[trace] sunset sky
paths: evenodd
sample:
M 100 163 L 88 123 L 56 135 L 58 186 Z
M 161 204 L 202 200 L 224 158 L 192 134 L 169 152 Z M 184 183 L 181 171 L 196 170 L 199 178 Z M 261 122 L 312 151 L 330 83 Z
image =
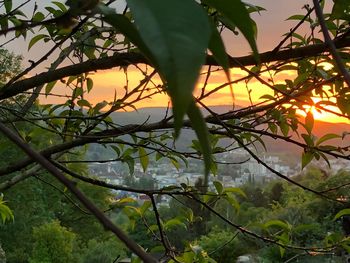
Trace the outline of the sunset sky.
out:
M 312 1 L 301 0 L 295 1 L 286 1 L 266 0 L 262 1 L 254 0 L 249 0 L 250 3 L 259 5 L 267 9 L 267 11 L 262 11 L 260 15 L 256 14 L 253 17 L 258 26 L 258 47 L 260 52 L 271 50 L 281 41 L 283 35 L 298 22 L 285 20 L 290 16 L 296 14 L 305 14 L 306 10 L 302 8 L 306 4 L 312 5 Z M 96 103 L 103 100 L 112 101 L 116 92 L 117 96 L 123 96 L 125 83 L 125 75 L 122 69 L 112 69 L 110 70 L 95 72 L 90 75 L 94 82 L 94 90 L 85 97 L 92 103 Z M 24 56 L 24 67 L 28 66 L 29 60 L 37 60 L 44 52 L 38 44 L 28 52 L 22 52 L 27 49 L 28 41 L 17 41 L 5 47 Z M 249 47 L 245 40 L 240 37 L 232 37 L 232 34 L 224 34 L 224 40 L 228 53 L 232 56 L 237 56 L 246 55 L 250 53 Z M 209 105 L 232 105 L 232 99 L 230 89 L 226 87 L 204 101 Z M 243 106 L 249 105 L 247 88 L 244 82 L 233 85 L 235 100 L 235 104 Z M 263 94 L 272 94 L 271 90 L 261 84 L 257 81 L 252 80 L 248 87 L 252 90 L 251 95 L 252 100 L 256 102 Z M 169 100 L 166 95 L 158 95 L 143 101 L 136 106 L 141 107 L 151 107 L 164 106 L 168 105 Z M 227 81 L 223 72 L 216 72 L 211 75 L 210 82 L 206 89 L 208 91 L 219 86 Z M 142 74 L 137 69 L 129 68 L 128 72 L 129 86 L 132 87 L 137 85 L 142 78 Z M 331 114 L 321 114 L 312 109 L 316 118 L 332 122 L 349 122 L 345 119 L 341 119 Z M 54 97 L 47 97 L 42 96 L 40 99 L 41 103 L 56 103 L 61 102 L 65 99 Z M 64 84 L 58 83 L 56 88 L 53 91 L 58 94 L 69 94 L 69 90 L 64 88 Z M 238 69 L 231 69 L 231 77 L 233 80 L 246 75 Z M 30 73 L 29 75 L 33 75 L 43 70 L 49 66 L 49 60 L 40 66 L 37 70 Z M 197 91 L 200 91 L 202 82 L 200 80 L 197 86 Z M 294 76 L 285 76 L 292 79 Z M 159 82 L 159 77 L 154 80 Z M 308 28 L 301 28 L 302 31 Z

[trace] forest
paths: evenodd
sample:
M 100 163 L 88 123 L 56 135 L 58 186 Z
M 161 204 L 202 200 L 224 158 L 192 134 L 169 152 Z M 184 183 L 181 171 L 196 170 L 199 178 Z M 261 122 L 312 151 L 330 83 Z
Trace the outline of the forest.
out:
M 350 2 L 346 0 L 314 0 L 282 5 L 266 0 L 262 2 L 234 0 L 100 0 L 35 1 L 0 0 L 0 263 L 129 262 L 349 262 L 350 242 L 350 169 L 349 162 L 350 74 Z M 281 20 L 271 24 L 273 17 Z

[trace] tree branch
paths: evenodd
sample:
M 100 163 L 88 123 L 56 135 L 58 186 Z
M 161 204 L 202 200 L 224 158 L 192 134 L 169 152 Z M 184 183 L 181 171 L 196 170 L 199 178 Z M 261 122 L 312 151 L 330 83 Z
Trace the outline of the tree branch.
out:
M 126 134 L 141 132 L 145 132 L 158 131 L 175 127 L 172 122 L 162 120 L 162 121 L 141 125 L 131 124 L 118 128 L 93 133 L 73 140 L 49 147 L 41 151 L 40 154 L 48 158 L 53 154 L 71 149 L 77 147 L 85 145 L 89 143 L 98 142 L 102 139 L 116 137 Z M 268 110 L 289 101 L 290 97 L 283 97 L 281 99 L 268 104 L 257 107 L 243 109 L 243 110 L 228 112 L 218 116 L 221 121 L 230 119 L 241 118 L 245 116 Z M 22 169 L 34 162 L 30 157 L 21 161 L 16 161 L 16 163 L 0 169 L 0 176 L 2 176 Z M 216 116 L 209 116 L 205 118 L 207 122 L 218 123 Z M 327 83 L 330 80 L 326 80 L 309 89 L 314 89 Z M 183 127 L 191 127 L 191 123 L 188 119 L 183 122 Z M 300 96 L 311 90 L 304 90 L 295 94 L 294 96 Z
M 336 47 L 331 38 L 329 34 L 327 26 L 325 20 L 323 16 L 322 10 L 318 1 L 319 0 L 313 0 L 314 5 L 316 14 L 319 21 L 326 44 L 330 51 L 333 57 L 340 72 L 343 76 L 349 88 L 350 86 L 350 75 L 347 69 L 346 69 L 340 56 L 337 52 Z
M 146 253 L 143 249 L 116 226 L 112 222 L 75 186 L 73 182 L 68 179 L 49 161 L 43 156 L 39 153 L 33 150 L 30 146 L 25 143 L 15 134 L 9 129 L 0 121 L 0 131 L 13 142 L 24 151 L 27 155 L 38 163 L 54 176 L 71 191 L 86 208 L 97 218 L 104 227 L 112 232 L 133 252 L 137 255 L 145 262 L 158 262 L 153 257 Z
M 19 94 L 23 92 L 41 85 L 73 75 L 78 75 L 86 72 L 110 69 L 114 67 L 122 66 L 123 67 L 139 63 L 150 64 L 148 60 L 140 53 L 130 52 L 128 53 L 121 53 L 108 57 L 91 60 L 81 63 L 60 68 L 54 71 L 44 72 L 32 77 L 18 81 L 1 90 L 0 91 L 0 100 L 8 98 Z M 328 50 L 328 45 L 324 43 L 293 49 L 283 50 L 276 53 L 272 51 L 259 54 L 261 63 L 267 63 L 277 61 L 283 61 L 307 57 L 318 55 Z M 230 57 L 230 67 L 237 67 L 253 65 L 256 63 L 254 58 L 251 54 L 250 56 L 236 57 Z M 339 38 L 334 41 L 334 45 L 338 48 L 350 47 L 350 38 Z M 219 66 L 212 56 L 207 57 L 206 65 Z

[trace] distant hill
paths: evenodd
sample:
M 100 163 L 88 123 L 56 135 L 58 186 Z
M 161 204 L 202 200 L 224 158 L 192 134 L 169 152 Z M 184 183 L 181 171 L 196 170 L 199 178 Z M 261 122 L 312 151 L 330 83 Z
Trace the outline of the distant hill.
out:
M 158 121 L 162 119 L 166 116 L 167 110 L 167 108 L 163 107 L 148 107 L 146 108 L 141 108 L 136 111 L 126 112 L 115 112 L 111 114 L 112 119 L 121 122 L 122 124 L 131 123 L 141 124 L 148 120 L 151 122 Z M 219 114 L 224 113 L 230 110 L 232 110 L 232 106 L 223 106 L 219 105 L 221 106 L 211 106 L 211 110 Z M 202 112 L 204 115 L 208 115 L 208 112 L 204 109 L 202 107 Z M 171 109 L 169 109 L 169 111 L 168 115 L 171 115 Z M 241 107 L 237 107 L 235 108 L 239 108 Z
M 166 116 L 166 108 L 162 107 L 154 107 L 150 108 L 141 108 L 136 111 L 128 112 L 116 112 L 111 114 L 112 119 L 116 121 L 121 125 L 130 123 L 141 124 L 147 121 L 150 122 L 158 121 L 162 119 Z M 319 138 L 328 133 L 342 134 L 344 132 L 350 132 L 350 124 L 342 123 L 331 123 L 315 120 L 313 133 Z M 263 139 L 269 152 L 274 153 L 286 153 L 294 155 L 299 155 L 303 149 L 301 148 L 281 140 L 276 140 L 269 137 L 262 138 Z M 192 141 L 195 137 L 194 132 L 188 129 L 183 129 L 180 137 L 176 144 L 177 149 L 182 150 L 187 150 Z M 328 142 L 339 146 L 345 146 L 350 145 L 350 135 L 343 140 L 337 139 Z M 233 109 L 231 106 L 214 106 L 210 108 L 217 113 L 223 113 Z M 293 134 L 293 139 L 303 142 L 303 139 Z M 232 140 L 226 139 L 223 144 L 229 144 Z M 204 116 L 208 114 L 204 109 L 203 111 Z M 304 133 L 304 131 L 300 131 L 300 133 Z M 171 109 L 169 113 L 171 115 Z

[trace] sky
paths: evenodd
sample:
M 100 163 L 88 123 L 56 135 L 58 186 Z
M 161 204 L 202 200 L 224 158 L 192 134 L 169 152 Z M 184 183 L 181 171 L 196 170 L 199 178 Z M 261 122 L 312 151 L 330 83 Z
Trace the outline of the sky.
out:
M 260 14 L 254 14 L 253 18 L 256 22 L 258 26 L 258 32 L 257 41 L 259 52 L 263 52 L 271 50 L 280 42 L 284 34 L 290 30 L 298 21 L 285 20 L 292 15 L 306 13 L 304 6 L 306 4 L 312 5 L 312 0 L 296 0 L 292 1 L 284 0 L 249 0 L 247 2 L 265 7 L 266 11 L 261 11 Z M 86 95 L 86 99 L 93 103 L 104 100 L 111 101 L 115 95 L 120 96 L 124 95 L 125 77 L 124 71 L 115 68 L 110 70 L 95 72 L 90 75 L 94 82 L 94 89 L 90 94 Z M 233 85 L 235 105 L 249 105 L 248 90 L 252 90 L 250 93 L 252 101 L 257 101 L 263 94 L 271 94 L 271 91 L 256 81 L 252 80 L 247 88 L 244 82 Z M 29 66 L 29 60 L 35 61 L 42 56 L 48 47 L 44 47 L 37 45 L 29 51 L 27 51 L 28 41 L 20 40 L 5 47 L 24 57 L 24 66 Z M 250 54 L 249 44 L 241 37 L 232 37 L 232 34 L 224 34 L 224 40 L 227 51 L 232 56 L 240 56 Z M 205 101 L 208 105 L 232 104 L 231 92 L 229 88 L 225 88 Z M 138 107 L 150 107 L 167 106 L 169 101 L 167 95 L 158 95 L 151 98 L 147 99 L 139 103 Z M 213 72 L 209 84 L 206 88 L 207 91 L 216 87 L 226 82 L 226 78 L 223 72 Z M 142 74 L 136 69 L 129 68 L 128 78 L 130 87 L 137 85 L 142 78 Z M 40 99 L 42 103 L 55 103 L 62 102 L 64 98 L 47 98 L 43 96 Z M 333 122 L 344 121 L 329 115 L 320 115 L 315 112 L 315 116 L 322 119 L 326 119 Z M 63 88 L 64 84 L 58 84 L 54 91 L 56 94 L 66 94 L 71 91 Z M 37 70 L 29 73 L 29 76 L 36 74 L 43 70 L 49 66 L 50 59 L 42 64 Z M 245 75 L 238 69 L 231 69 L 231 78 L 234 79 Z M 203 79 L 202 77 L 197 84 L 197 94 L 201 91 Z M 119 6 L 123 5 L 123 1 L 119 1 Z M 308 28 L 301 28 L 302 32 Z M 14 2 L 17 3 L 23 2 L 18 0 Z M 292 78 L 292 76 L 284 76 L 287 78 Z M 50 2 L 46 0 L 40 3 Z M 3 37 L 0 41 L 3 42 Z M 159 81 L 159 78 L 154 81 Z

